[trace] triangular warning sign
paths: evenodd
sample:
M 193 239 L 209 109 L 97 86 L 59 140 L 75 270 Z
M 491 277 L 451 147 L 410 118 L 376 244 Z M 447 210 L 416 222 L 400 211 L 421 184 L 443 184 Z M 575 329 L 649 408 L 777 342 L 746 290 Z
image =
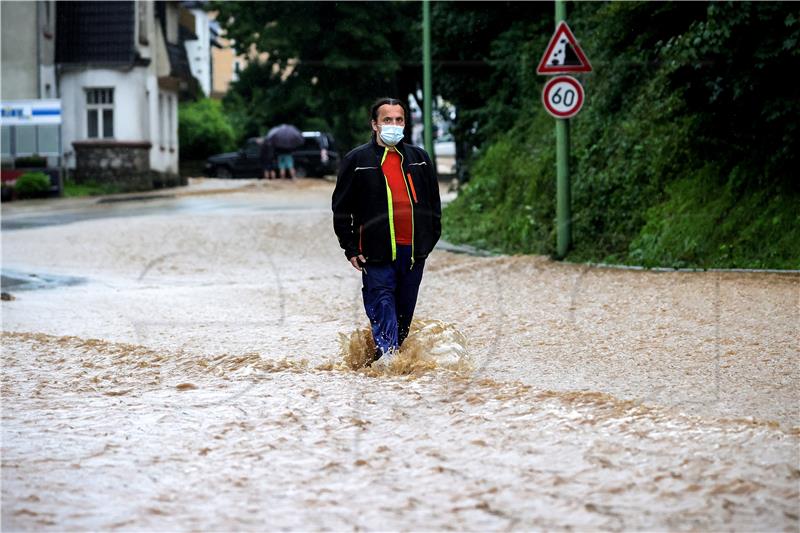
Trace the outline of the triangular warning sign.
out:
M 566 22 L 562 21 L 558 26 L 546 49 L 537 69 L 537 74 L 548 74 L 578 72 L 589 72 L 593 69 L 576 40 Z

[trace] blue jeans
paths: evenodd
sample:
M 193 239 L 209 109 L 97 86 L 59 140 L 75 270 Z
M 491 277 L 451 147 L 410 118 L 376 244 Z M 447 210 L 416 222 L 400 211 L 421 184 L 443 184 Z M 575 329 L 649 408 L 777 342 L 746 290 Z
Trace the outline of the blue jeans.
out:
M 411 258 L 412 246 L 397 245 L 397 260 L 386 263 L 366 265 L 362 272 L 362 292 L 366 313 L 370 321 L 374 340 L 377 348 L 383 354 L 399 348 L 407 337 L 415 308 L 424 267 L 424 260 L 417 260 L 412 267 Z

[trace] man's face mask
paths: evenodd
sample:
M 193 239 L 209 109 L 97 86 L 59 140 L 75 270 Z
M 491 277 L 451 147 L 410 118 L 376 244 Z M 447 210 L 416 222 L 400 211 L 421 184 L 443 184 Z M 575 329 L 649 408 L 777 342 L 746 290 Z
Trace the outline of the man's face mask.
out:
M 403 139 L 404 133 L 404 127 L 399 125 L 381 125 L 380 138 L 387 146 L 394 146 Z

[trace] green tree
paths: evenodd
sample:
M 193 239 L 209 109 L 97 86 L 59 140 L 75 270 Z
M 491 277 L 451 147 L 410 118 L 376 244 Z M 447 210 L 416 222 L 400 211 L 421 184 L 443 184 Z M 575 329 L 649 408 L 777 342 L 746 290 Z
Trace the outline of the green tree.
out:
M 462 145 L 462 157 L 468 157 L 464 146 L 480 148 L 487 142 L 511 128 L 519 116 L 537 100 L 535 67 L 552 27 L 552 4 L 545 2 L 433 2 L 431 19 L 433 39 L 432 54 L 434 92 L 453 104 L 457 111 L 454 133 Z
M 775 2 L 684 3 L 674 2 L 581 2 L 568 5 L 569 21 L 596 70 L 580 77 L 587 95 L 583 110 L 572 122 L 573 229 L 575 246 L 570 260 L 636 261 L 643 264 L 754 266 L 800 264 L 800 220 L 791 207 L 800 201 L 800 186 L 794 176 L 799 150 L 797 125 L 800 97 L 784 76 L 798 65 L 800 23 L 792 4 Z M 553 27 L 553 5 L 545 2 L 436 2 L 432 3 L 434 90 L 456 108 L 457 158 L 468 161 L 472 180 L 446 212 L 444 223 L 448 237 L 508 251 L 546 253 L 554 248 L 553 121 L 539 103 L 544 78 L 534 72 Z M 421 84 L 419 2 L 223 2 L 211 4 L 239 49 L 268 54 L 265 61 L 252 61 L 225 99 L 226 110 L 240 137 L 258 135 L 279 122 L 332 130 L 343 152 L 366 139 L 368 130 L 367 104 L 375 97 L 416 94 Z
M 243 135 L 249 135 L 281 122 L 293 123 L 303 129 L 311 124 L 329 126 L 342 149 L 347 149 L 365 141 L 368 135 L 367 107 L 372 100 L 381 96 L 404 98 L 420 85 L 421 73 L 419 34 L 420 4 L 404 2 L 214 2 L 208 8 L 219 12 L 218 18 L 239 50 L 267 54 L 263 62 L 253 61 L 233 85 L 225 102 L 226 108 L 236 113 Z
M 800 267 L 800 211 L 800 186 L 794 176 L 799 153 L 796 117 L 800 103 L 796 89 L 785 81 L 785 73 L 798 65 L 798 20 L 791 4 L 751 2 L 701 4 L 693 3 L 616 2 L 610 3 L 578 3 L 569 7 L 569 20 L 596 70 L 580 77 L 588 97 L 582 111 L 572 122 L 572 156 L 574 248 L 569 259 L 679 266 Z M 447 237 L 514 252 L 549 252 L 554 248 L 552 215 L 555 197 L 540 193 L 552 185 L 556 171 L 547 162 L 554 148 L 553 123 L 534 98 L 528 108 L 513 107 L 519 110 L 508 133 L 491 133 L 475 164 L 473 180 L 448 209 L 443 220 Z M 508 30 L 492 41 L 491 48 L 504 51 L 499 57 L 523 57 L 534 41 L 530 34 Z M 499 89 L 486 103 L 487 110 L 513 100 L 513 96 Z M 503 72 L 504 62 L 488 63 L 493 76 Z M 523 167 L 525 186 L 511 178 Z M 535 94 L 541 90 L 541 82 L 531 81 Z M 503 77 L 514 80 L 513 72 L 508 70 Z M 527 81 L 517 84 L 522 95 Z
M 235 140 L 234 131 L 225 114 L 219 101 L 211 99 L 203 99 L 195 102 L 181 103 L 179 107 L 179 139 L 181 150 L 181 158 L 185 160 L 195 160 L 204 159 L 213 154 L 233 150 L 235 146 Z

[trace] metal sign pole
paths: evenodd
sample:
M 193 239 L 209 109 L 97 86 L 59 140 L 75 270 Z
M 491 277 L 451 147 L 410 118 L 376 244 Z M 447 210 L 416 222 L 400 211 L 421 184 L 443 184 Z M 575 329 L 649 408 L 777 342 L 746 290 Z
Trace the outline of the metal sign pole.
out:
M 432 105 L 433 98 L 432 91 L 431 48 L 430 0 L 423 0 L 423 103 L 424 143 L 425 149 L 431 158 L 434 158 L 433 146 Z
M 569 124 L 568 119 L 556 119 L 556 132 L 557 186 L 557 257 L 562 260 L 567 254 L 571 246 L 571 192 L 569 170 L 569 151 L 570 146 L 569 133 Z M 566 6 L 564 0 L 555 0 L 555 19 L 556 27 L 562 21 L 566 20 Z

